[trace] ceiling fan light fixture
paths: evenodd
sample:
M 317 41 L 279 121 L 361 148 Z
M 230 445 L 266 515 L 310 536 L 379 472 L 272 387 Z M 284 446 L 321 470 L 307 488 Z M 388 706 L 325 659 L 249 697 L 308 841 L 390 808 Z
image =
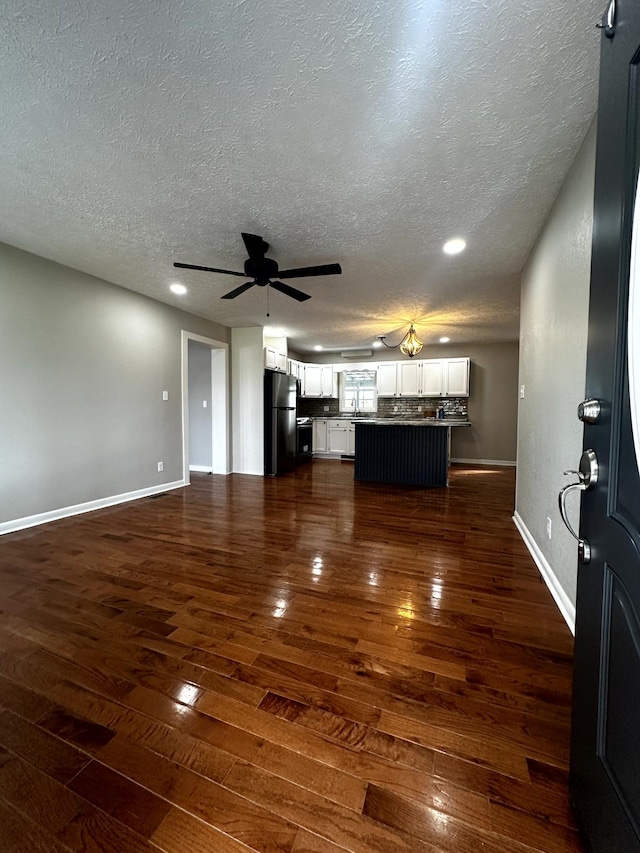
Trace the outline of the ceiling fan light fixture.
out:
M 251 280 L 222 295 L 221 299 L 233 299 L 255 286 L 268 287 L 301 302 L 311 299 L 309 295 L 275 278 L 285 279 L 342 274 L 341 264 L 335 263 L 280 271 L 277 262 L 265 256 L 270 246 L 262 237 L 242 232 L 241 235 L 249 257 L 245 262 L 243 272 L 178 262 L 174 262 L 174 267 L 193 270 L 205 271 L 241 277 Z

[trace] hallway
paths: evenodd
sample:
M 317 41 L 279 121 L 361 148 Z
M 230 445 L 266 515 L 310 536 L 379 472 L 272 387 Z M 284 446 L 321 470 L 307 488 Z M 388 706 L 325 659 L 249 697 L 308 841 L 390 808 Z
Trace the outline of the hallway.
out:
M 354 483 L 351 464 L 317 459 L 286 478 L 192 475 L 193 486 L 0 538 L 0 836 L 4 853 L 79 851 L 221 853 L 424 853 L 582 853 L 567 794 L 572 638 L 512 522 L 514 469 L 455 467 L 449 490 L 416 490 Z

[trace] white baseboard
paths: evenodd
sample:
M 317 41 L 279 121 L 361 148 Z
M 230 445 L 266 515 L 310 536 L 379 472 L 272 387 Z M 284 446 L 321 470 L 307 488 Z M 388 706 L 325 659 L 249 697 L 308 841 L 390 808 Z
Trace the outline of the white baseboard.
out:
M 505 460 L 485 459 L 454 458 L 453 458 L 450 458 L 450 463 L 460 464 L 497 466 L 510 467 L 516 467 L 516 461 Z
M 532 535 L 516 511 L 513 516 L 513 520 L 524 542 L 539 570 L 542 577 L 572 634 L 575 635 L 575 606 L 571 601 L 562 587 L 555 573 L 543 554 Z
M 189 485 L 183 480 L 161 484 L 142 489 L 58 509 L 30 516 L 20 518 L 0 523 L 0 535 L 6 534 L 69 517 L 89 512 L 183 487 Z
M 189 471 L 196 472 L 208 473 L 212 473 L 212 466 L 189 465 Z

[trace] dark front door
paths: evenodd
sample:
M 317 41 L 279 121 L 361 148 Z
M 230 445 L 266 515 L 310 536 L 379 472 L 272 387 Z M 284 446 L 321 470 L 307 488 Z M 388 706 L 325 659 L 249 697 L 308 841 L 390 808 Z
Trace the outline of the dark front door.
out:
M 600 416 L 592 406 L 590 423 L 585 423 L 585 450 L 594 450 L 598 481 L 583 492 L 580 535 L 591 547 L 591 561 L 579 563 L 578 577 L 571 773 L 572 797 L 593 853 L 628 853 L 640 851 L 640 451 L 638 426 L 640 386 L 640 283 L 633 283 L 640 274 L 640 235 L 634 233 L 634 210 L 637 202 L 636 228 L 640 233 L 640 200 L 637 190 L 640 161 L 640 3 L 636 0 L 614 0 L 603 20 L 612 25 L 602 35 L 592 270 L 587 373 L 587 396 L 600 402 Z M 583 456 L 583 474 L 587 472 L 589 459 Z

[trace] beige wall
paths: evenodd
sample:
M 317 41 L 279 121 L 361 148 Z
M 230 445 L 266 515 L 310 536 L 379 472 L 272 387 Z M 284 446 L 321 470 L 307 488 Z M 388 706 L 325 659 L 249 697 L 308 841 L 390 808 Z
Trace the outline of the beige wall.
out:
M 0 243 L 0 530 L 10 527 L 8 522 L 144 489 L 154 489 L 183 479 L 181 368 L 181 330 L 224 342 L 231 338 L 228 329 L 75 270 Z M 157 462 L 164 462 L 164 472 L 157 472 Z M 164 391 L 169 391 L 169 401 L 161 400 Z
M 473 427 L 453 430 L 451 455 L 453 459 L 515 463 L 516 457 L 518 364 L 519 351 L 517 342 L 490 344 L 473 344 L 456 347 L 447 347 L 446 357 L 468 356 L 470 360 L 470 394 L 468 402 L 468 417 Z M 443 356 L 442 347 L 429 349 L 429 357 Z
M 594 121 L 576 158 L 523 271 L 521 297 L 520 384 L 525 386 L 525 396 L 519 407 L 516 519 L 550 586 L 556 589 L 556 599 L 565 610 L 565 617 L 571 623 L 575 603 L 577 560 L 576 544 L 564 527 L 559 515 L 557 501 L 559 491 L 569 480 L 563 474 L 563 470 L 577 467 L 582 448 L 583 429 L 576 416 L 577 405 L 583 398 L 585 381 L 596 138 Z M 552 539 L 547 538 L 546 518 L 552 520 Z M 571 509 L 576 527 L 579 507 L 575 501 Z
M 440 358 L 469 357 L 471 362 L 468 414 L 473 427 L 453 430 L 452 445 L 452 458 L 461 460 L 516 463 L 516 447 L 518 360 L 518 342 L 489 344 L 472 344 L 425 346 L 420 354 L 420 358 Z M 342 358 L 336 353 L 326 353 L 300 356 L 290 353 L 291 357 L 312 363 L 343 363 L 347 365 L 355 361 Z M 398 350 L 375 351 L 370 361 L 398 360 Z

